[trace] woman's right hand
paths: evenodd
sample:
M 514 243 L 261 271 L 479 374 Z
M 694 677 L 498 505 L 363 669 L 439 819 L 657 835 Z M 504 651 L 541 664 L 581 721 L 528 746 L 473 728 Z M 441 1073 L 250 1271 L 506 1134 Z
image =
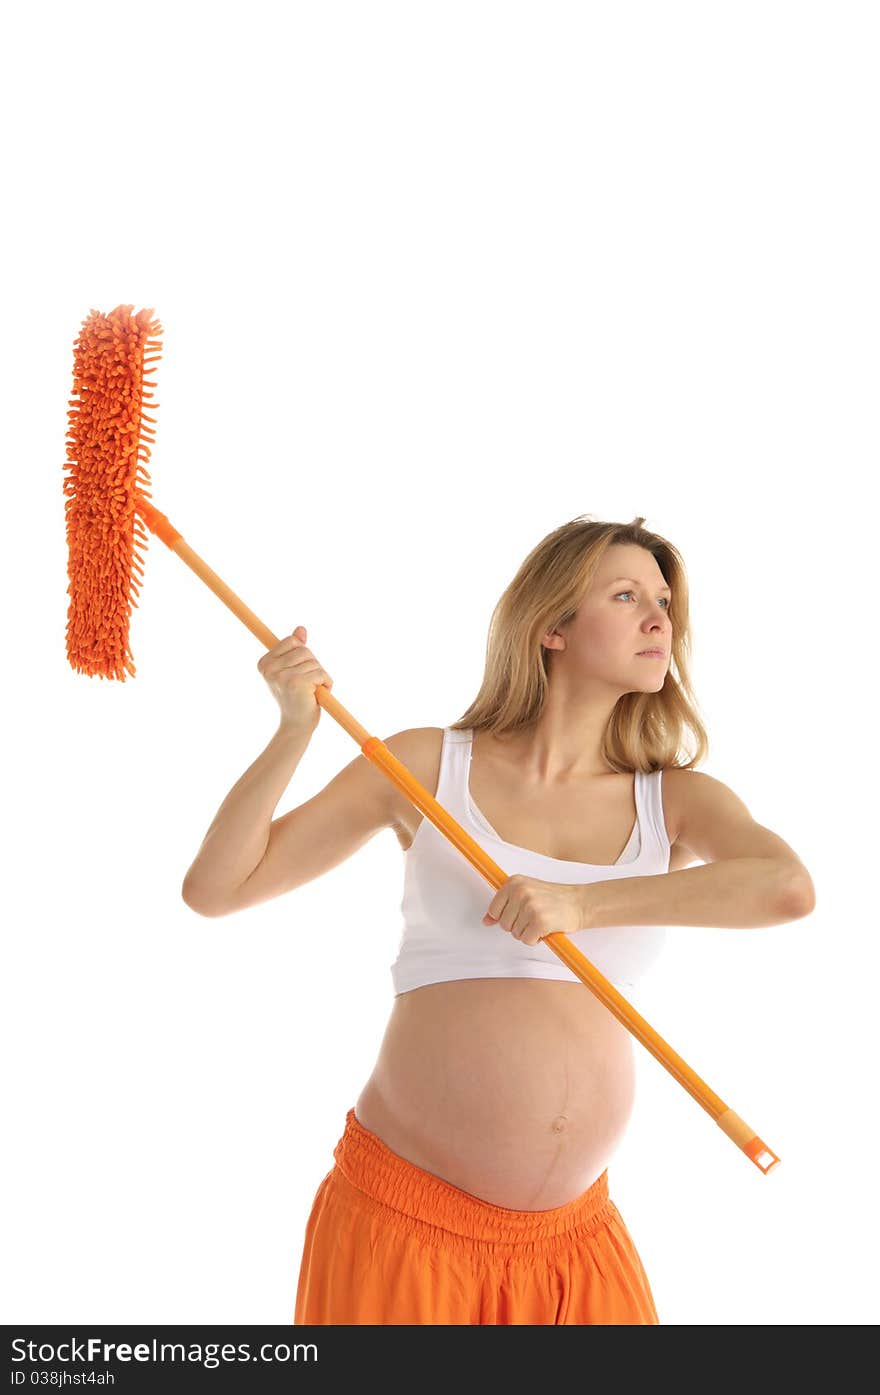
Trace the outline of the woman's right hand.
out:
M 323 683 L 331 690 L 333 681 L 305 645 L 307 632 L 305 626 L 299 625 L 292 633 L 263 655 L 257 665 L 281 709 L 281 723 L 312 731 L 317 726 L 321 713 L 321 706 L 315 695 L 316 688 Z

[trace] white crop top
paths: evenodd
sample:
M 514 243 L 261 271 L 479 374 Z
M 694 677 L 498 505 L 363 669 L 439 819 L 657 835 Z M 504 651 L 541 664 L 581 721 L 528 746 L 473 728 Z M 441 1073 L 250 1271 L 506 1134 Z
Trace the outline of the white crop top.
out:
M 581 981 L 546 944 L 525 945 L 499 925 L 483 925 L 483 917 L 495 892 L 493 887 L 424 815 L 409 849 L 405 851 L 405 876 L 402 902 L 403 932 L 391 973 L 395 996 L 434 982 L 474 978 L 519 977 Z M 473 731 L 444 728 L 436 799 L 510 876 L 517 874 L 568 884 L 668 873 L 670 852 L 661 799 L 662 769 L 648 774 L 636 770 L 634 786 L 637 819 L 628 844 L 614 865 L 597 865 L 557 859 L 503 842 L 470 797 L 469 777 Z M 573 932 L 568 937 L 601 973 L 617 986 L 632 987 L 657 957 L 668 932 L 664 926 L 619 926 Z

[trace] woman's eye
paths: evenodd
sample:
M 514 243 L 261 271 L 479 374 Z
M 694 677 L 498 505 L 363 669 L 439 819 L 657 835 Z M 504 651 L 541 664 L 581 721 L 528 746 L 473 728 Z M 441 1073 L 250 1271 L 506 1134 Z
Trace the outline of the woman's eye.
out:
M 634 595 L 635 593 L 633 591 L 629 590 L 617 594 L 617 596 L 624 595 Z M 664 600 L 666 605 L 667 611 L 670 607 L 670 602 L 669 598 L 665 597 L 661 597 L 660 599 Z

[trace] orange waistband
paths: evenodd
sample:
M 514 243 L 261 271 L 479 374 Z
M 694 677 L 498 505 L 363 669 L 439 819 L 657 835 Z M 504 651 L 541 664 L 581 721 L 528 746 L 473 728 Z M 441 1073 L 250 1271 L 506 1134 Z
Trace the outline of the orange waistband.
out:
M 347 1112 L 344 1132 L 333 1151 L 335 1161 L 348 1182 L 378 1202 L 408 1217 L 474 1240 L 496 1241 L 513 1245 L 526 1244 L 576 1232 L 588 1232 L 605 1220 L 613 1208 L 608 1191 L 608 1175 L 606 1169 L 586 1191 L 561 1206 L 539 1211 L 522 1211 L 498 1206 L 461 1189 L 396 1154 L 358 1120 L 353 1107 Z

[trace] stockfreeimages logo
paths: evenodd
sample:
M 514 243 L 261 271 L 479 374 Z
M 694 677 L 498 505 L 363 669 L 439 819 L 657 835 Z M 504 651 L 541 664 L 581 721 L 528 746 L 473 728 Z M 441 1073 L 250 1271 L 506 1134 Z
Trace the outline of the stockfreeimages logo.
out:
M 293 1361 L 318 1362 L 316 1343 L 289 1344 L 282 1342 L 264 1342 L 252 1351 L 250 1343 L 211 1343 L 149 1340 L 144 1342 L 106 1341 L 97 1336 L 84 1339 L 72 1338 L 55 1343 L 17 1338 L 11 1340 L 12 1363 L 21 1367 L 44 1365 L 82 1366 L 90 1368 L 89 1380 L 93 1379 L 95 1366 L 143 1364 L 199 1365 L 209 1370 L 225 1364 L 261 1363 L 284 1364 Z M 21 1384 L 30 1379 L 26 1369 L 13 1369 L 10 1384 Z

